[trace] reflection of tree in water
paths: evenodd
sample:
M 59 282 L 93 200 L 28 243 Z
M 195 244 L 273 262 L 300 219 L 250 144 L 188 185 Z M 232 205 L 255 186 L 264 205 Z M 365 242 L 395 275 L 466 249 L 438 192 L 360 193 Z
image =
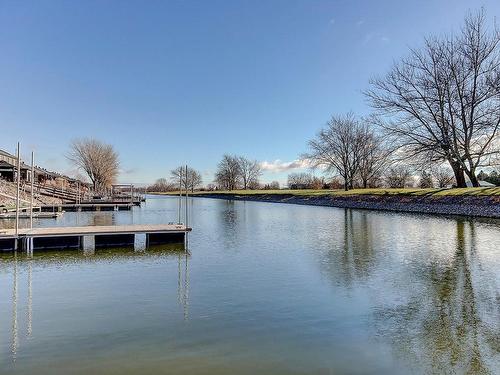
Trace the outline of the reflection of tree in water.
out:
M 483 272 L 473 272 L 479 265 L 475 247 L 476 237 L 473 222 L 469 226 L 468 237 L 464 221 L 458 220 L 456 226 L 456 249 L 450 262 L 431 263 L 428 267 L 422 266 L 418 277 L 427 285 L 423 289 L 417 288 L 422 294 L 412 297 L 407 305 L 394 309 L 381 311 L 377 318 L 383 332 L 391 337 L 397 350 L 402 356 L 414 359 L 416 368 L 430 366 L 422 371 L 442 374 L 451 373 L 489 374 L 499 370 L 498 365 L 496 369 L 490 367 L 493 359 L 499 355 L 500 342 L 498 317 L 499 307 L 491 304 L 498 296 L 497 287 L 491 289 L 497 296 L 492 296 L 484 293 L 488 288 L 483 288 L 494 279 L 478 280 Z M 481 288 L 483 293 L 475 291 L 474 284 Z M 489 325 L 484 317 L 494 317 Z
M 323 270 L 331 276 L 339 272 L 342 274 L 334 277 L 334 279 L 347 285 L 351 285 L 360 279 L 364 280 L 369 277 L 371 269 L 375 266 L 375 252 L 373 246 L 373 237 L 372 222 L 368 216 L 370 213 L 363 211 L 354 211 L 350 209 L 344 209 L 344 221 L 338 226 L 342 229 L 337 234 L 335 240 L 330 242 L 330 247 L 326 253 L 322 255 L 322 262 Z
M 236 244 L 237 242 L 239 233 L 237 229 L 240 219 L 238 209 L 242 207 L 235 207 L 235 201 L 229 200 L 224 200 L 220 202 L 222 206 L 218 213 L 219 213 L 218 232 L 220 229 L 220 238 L 217 240 L 223 242 L 226 248 L 237 248 Z
M 235 202 L 231 200 L 225 200 L 224 202 L 223 200 L 224 207 L 220 212 L 220 218 L 224 229 L 233 229 L 237 222 L 238 217 L 237 216 L 237 211 L 235 207 Z

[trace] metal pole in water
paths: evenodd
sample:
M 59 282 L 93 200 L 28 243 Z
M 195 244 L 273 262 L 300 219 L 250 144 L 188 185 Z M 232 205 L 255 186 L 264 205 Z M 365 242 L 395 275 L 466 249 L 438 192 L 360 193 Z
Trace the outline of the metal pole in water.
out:
M 186 187 L 185 196 L 185 225 L 187 228 L 188 222 L 188 167 L 186 164 L 185 169 L 185 189 Z
M 186 189 L 185 202 L 185 227 L 187 230 L 188 224 L 188 188 L 189 190 L 188 181 L 188 167 L 186 164 L 185 169 L 185 185 Z M 188 233 L 186 229 L 185 236 L 185 249 L 187 252 L 188 246 Z
M 19 230 L 19 220 L 20 198 L 20 144 L 18 141 L 17 146 L 17 180 L 16 201 L 16 221 L 15 225 L 16 245 L 17 245 Z
M 183 171 L 181 166 L 179 169 L 179 190 L 178 209 L 178 224 L 182 223 L 181 222 L 181 206 L 182 188 L 182 175 Z
M 30 207 L 30 229 L 34 228 L 33 227 L 33 212 L 34 188 L 34 153 L 32 150 L 31 157 L 31 188 Z

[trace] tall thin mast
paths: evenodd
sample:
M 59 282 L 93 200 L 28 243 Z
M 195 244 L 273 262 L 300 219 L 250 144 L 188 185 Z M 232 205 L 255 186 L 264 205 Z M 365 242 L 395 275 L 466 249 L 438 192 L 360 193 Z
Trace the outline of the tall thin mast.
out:
M 34 170 L 34 153 L 32 150 L 31 157 L 31 188 L 30 207 L 30 227 L 32 230 L 33 226 L 33 211 L 34 191 L 34 177 L 35 179 Z
M 188 167 L 186 164 L 185 169 L 185 186 L 186 190 L 185 199 L 185 225 L 187 228 L 188 224 Z
M 20 144 L 18 141 L 17 146 L 17 181 L 16 202 L 16 219 L 15 228 L 16 242 L 19 232 L 19 221 L 20 199 Z
M 182 189 L 182 180 L 183 168 L 181 167 L 179 167 L 179 190 L 178 209 L 178 224 L 182 223 L 181 222 L 181 207 Z

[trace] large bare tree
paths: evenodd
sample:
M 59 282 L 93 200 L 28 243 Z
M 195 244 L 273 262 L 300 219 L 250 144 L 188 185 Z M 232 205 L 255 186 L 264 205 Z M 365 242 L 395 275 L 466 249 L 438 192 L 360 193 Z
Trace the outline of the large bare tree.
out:
M 189 167 L 188 166 L 186 175 L 186 167 L 181 166 L 171 171 L 171 179 L 177 188 L 181 186 L 186 189 L 193 191 L 202 184 L 202 178 L 201 173 L 194 169 Z
M 323 166 L 327 172 L 333 173 L 337 173 L 344 179 L 344 189 L 348 190 L 353 188 L 355 178 L 359 171 L 365 137 L 365 129 L 351 112 L 346 115 L 340 116 L 333 116 L 327 124 L 309 144 L 310 152 L 303 157 L 310 159 L 314 167 Z
M 102 191 L 109 187 L 115 182 L 119 172 L 119 160 L 118 155 L 113 146 L 92 138 L 83 138 L 73 140 L 70 146 L 70 149 L 66 156 L 77 168 L 83 170 L 92 182 L 94 191 Z
M 363 119 L 364 124 L 359 128 L 360 156 L 358 172 L 358 177 L 363 188 L 371 187 L 375 187 L 382 177 L 382 175 L 390 164 L 391 149 L 387 146 L 380 135 L 374 132 L 374 130 L 369 126 L 370 120 Z
M 240 173 L 241 179 L 243 185 L 243 189 L 254 188 L 252 187 L 258 186 L 258 182 L 260 175 L 261 177 L 262 171 L 260 165 L 256 160 L 251 160 L 241 156 L 238 159 Z
M 231 190 L 237 189 L 240 185 L 241 181 L 241 177 L 240 162 L 239 157 L 225 154 L 222 159 L 219 163 L 215 177 L 215 181 L 220 189 Z
M 480 186 L 475 174 L 478 167 L 489 165 L 500 152 L 499 136 L 500 116 L 500 34 L 497 28 L 488 29 L 483 11 L 468 14 L 461 32 L 442 37 L 426 38 L 424 48 L 411 50 L 409 56 L 397 63 L 385 77 L 371 80 L 371 87 L 366 93 L 372 105 L 386 119 L 381 123 L 387 133 L 395 142 L 407 160 L 422 161 L 429 163 L 448 162 L 454 173 L 457 187 L 466 187 L 465 174 L 475 186 Z

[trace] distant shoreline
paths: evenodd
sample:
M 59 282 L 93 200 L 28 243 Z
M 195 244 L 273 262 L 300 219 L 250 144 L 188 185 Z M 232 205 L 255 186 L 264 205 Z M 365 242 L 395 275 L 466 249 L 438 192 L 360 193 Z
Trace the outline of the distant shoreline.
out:
M 286 193 L 261 193 L 253 192 L 248 194 L 237 192 L 195 192 L 191 197 L 202 198 L 279 203 L 358 209 L 362 209 L 386 211 L 446 215 L 453 215 L 500 219 L 500 196 L 496 195 L 421 195 L 399 194 L 369 194 L 339 195 L 317 192 L 313 194 L 302 193 L 298 194 Z

